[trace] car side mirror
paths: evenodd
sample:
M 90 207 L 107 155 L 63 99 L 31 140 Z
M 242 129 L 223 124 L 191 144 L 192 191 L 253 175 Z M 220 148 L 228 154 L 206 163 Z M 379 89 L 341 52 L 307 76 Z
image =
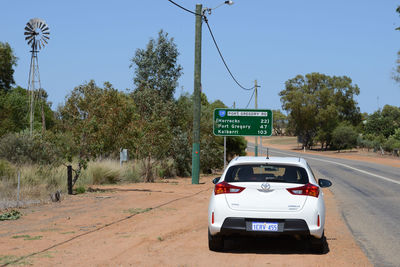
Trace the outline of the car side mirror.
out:
M 219 181 L 221 177 L 216 177 L 218 178 L 215 178 L 212 180 L 213 184 L 217 184 Z
M 322 188 L 330 187 L 332 184 L 332 182 L 326 179 L 319 179 L 318 182 L 319 186 Z

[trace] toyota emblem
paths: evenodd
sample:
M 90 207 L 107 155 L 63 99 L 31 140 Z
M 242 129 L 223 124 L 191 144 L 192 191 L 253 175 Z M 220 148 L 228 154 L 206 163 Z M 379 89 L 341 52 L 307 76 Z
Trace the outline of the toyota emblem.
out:
M 266 191 L 270 190 L 270 184 L 268 183 L 264 183 L 261 185 L 261 189 L 264 191 Z

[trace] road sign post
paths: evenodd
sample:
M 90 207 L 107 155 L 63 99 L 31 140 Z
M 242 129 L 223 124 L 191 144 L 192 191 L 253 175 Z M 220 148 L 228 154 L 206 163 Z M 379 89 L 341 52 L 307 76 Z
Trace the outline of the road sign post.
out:
M 213 129 L 214 135 L 221 136 L 272 136 L 272 128 L 273 116 L 271 110 L 261 109 L 215 109 L 214 112 Z

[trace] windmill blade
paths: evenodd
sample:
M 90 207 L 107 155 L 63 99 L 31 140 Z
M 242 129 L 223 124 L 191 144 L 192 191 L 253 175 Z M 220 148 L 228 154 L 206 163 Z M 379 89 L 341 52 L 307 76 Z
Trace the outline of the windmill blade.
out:
M 43 31 L 46 29 L 44 28 L 48 28 L 46 23 L 42 23 L 44 24 L 39 28 Z
M 41 42 L 40 41 L 38 42 L 39 50 L 43 47 L 41 47 Z
M 34 40 L 34 38 L 33 38 L 28 41 L 28 45 L 30 45 Z
M 46 39 L 42 39 L 42 40 L 45 44 L 49 44 L 48 43 L 46 40 Z
M 43 39 L 44 38 L 48 40 L 50 39 L 49 36 L 45 35 L 43 35 Z
M 26 26 L 24 29 L 27 31 L 25 32 L 33 32 L 33 29 L 30 28 Z
M 49 30 L 49 27 L 47 26 L 43 29 L 41 30 L 44 32 L 45 32 Z
M 42 25 L 43 25 L 42 21 L 39 21 L 38 24 L 37 28 L 41 29 Z
M 33 35 L 33 33 L 31 32 L 24 32 L 24 35 Z
M 29 36 L 25 37 L 25 40 L 32 39 L 34 37 L 32 36 Z
M 28 23 L 32 29 L 32 30 L 36 28 L 36 22 L 34 20 L 30 20 Z
M 33 28 L 31 24 L 30 23 L 29 21 L 26 25 L 25 29 L 28 30 L 33 31 Z

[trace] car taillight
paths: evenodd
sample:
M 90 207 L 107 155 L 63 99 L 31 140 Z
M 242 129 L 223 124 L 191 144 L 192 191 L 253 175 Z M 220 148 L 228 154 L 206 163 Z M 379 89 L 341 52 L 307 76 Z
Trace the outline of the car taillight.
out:
M 242 192 L 245 188 L 244 187 L 240 187 L 232 185 L 223 181 L 223 182 L 216 184 L 214 190 L 215 195 L 222 194 L 234 193 L 238 193 Z
M 296 195 L 303 195 L 317 197 L 318 199 L 319 193 L 319 187 L 309 183 L 305 185 L 300 187 L 293 188 L 289 188 L 287 189 L 291 194 Z

